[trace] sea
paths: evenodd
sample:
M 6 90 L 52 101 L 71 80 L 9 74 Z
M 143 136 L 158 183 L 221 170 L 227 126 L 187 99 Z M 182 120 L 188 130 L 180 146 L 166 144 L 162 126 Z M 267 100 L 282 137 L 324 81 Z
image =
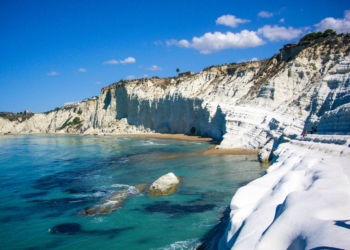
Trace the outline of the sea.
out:
M 257 162 L 255 155 L 208 155 L 203 153 L 214 146 L 210 142 L 173 140 L 122 136 L 39 135 L 6 135 L 0 137 L 0 226 L 0 249 L 29 249 L 33 250 L 50 249 L 81 249 L 85 250 L 108 249 L 195 249 L 204 240 L 206 235 L 220 224 L 233 196 L 238 188 L 263 175 L 267 167 Z M 134 185 L 148 187 L 157 179 L 170 171 L 180 178 L 180 185 L 174 194 L 167 196 L 150 196 L 146 190 L 139 192 Z M 90 214 L 85 211 L 95 211 Z

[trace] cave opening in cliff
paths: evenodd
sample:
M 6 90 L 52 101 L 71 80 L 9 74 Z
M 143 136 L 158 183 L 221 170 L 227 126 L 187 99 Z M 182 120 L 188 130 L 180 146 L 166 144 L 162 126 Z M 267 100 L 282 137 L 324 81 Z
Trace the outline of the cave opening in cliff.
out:
M 196 131 L 196 129 L 197 128 L 193 127 L 190 129 L 190 133 L 194 135 Z

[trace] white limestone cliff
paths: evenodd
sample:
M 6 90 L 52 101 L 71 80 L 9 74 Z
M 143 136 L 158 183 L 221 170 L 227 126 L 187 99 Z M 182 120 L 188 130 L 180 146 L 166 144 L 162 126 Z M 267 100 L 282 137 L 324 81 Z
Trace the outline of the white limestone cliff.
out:
M 334 133 L 349 134 L 350 119 L 349 70 L 350 61 L 349 52 L 349 35 L 324 39 L 324 41 L 298 47 L 293 55 L 290 51 L 283 51 L 267 60 L 208 68 L 192 76 L 164 79 L 153 78 L 114 83 L 102 90 L 99 98 L 90 99 L 44 114 L 36 114 L 30 119 L 20 122 L 10 122 L 0 118 L 0 133 L 74 133 L 97 134 L 141 133 L 157 132 L 162 133 L 184 133 L 211 137 L 222 141 L 218 148 L 262 148 L 269 142 L 276 144 L 282 137 L 295 138 L 305 128 L 309 131 L 316 126 L 320 134 Z M 75 117 L 79 118 L 78 123 L 72 123 Z
M 273 164 L 269 168 L 266 175 L 251 182 L 237 191 L 230 204 L 231 211 L 229 224 L 217 247 L 222 250 L 231 249 L 235 250 L 244 249 L 349 249 L 350 243 L 350 150 L 349 146 L 350 136 L 328 135 L 310 135 L 305 139 L 298 137 L 288 143 L 280 144 L 274 154 Z

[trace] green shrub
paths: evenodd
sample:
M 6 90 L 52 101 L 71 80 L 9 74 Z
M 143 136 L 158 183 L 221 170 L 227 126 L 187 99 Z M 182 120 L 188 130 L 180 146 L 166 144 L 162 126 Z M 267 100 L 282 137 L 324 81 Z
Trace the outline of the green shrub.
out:
M 332 29 L 328 29 L 323 32 L 324 33 L 320 32 L 312 32 L 307 34 L 303 37 L 300 40 L 301 43 L 311 42 L 312 41 L 322 37 L 335 36 L 338 34 L 333 30 Z
M 72 122 L 72 125 L 76 125 L 81 123 L 81 121 L 79 117 L 75 117 Z
M 60 128 L 59 130 L 61 130 L 68 126 L 69 125 L 69 121 L 71 118 L 71 117 L 67 119 Z
M 74 121 L 69 122 L 71 118 L 72 117 L 68 118 L 65 122 L 60 128 L 59 130 L 61 130 L 67 127 L 68 126 L 72 126 L 79 125 L 75 128 L 80 129 L 82 125 L 82 122 L 79 117 L 76 117 L 72 120 Z
M 77 113 L 79 115 L 83 114 L 82 113 L 82 110 L 80 108 Z

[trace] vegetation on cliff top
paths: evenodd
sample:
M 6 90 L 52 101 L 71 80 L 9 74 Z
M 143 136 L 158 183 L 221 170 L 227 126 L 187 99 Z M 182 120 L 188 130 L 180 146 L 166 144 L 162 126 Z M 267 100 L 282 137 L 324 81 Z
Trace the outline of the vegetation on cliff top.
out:
M 28 119 L 34 115 L 34 113 L 28 112 L 20 112 L 16 114 L 17 113 L 7 112 L 0 112 L 0 117 L 1 117 L 10 121 L 17 121 L 21 122 L 27 119 Z
M 312 32 L 307 34 L 303 37 L 300 39 L 299 43 L 302 44 L 307 43 L 320 38 L 323 37 L 336 36 L 337 34 L 334 30 L 330 29 L 328 29 L 323 32 L 324 33 L 320 32 Z

